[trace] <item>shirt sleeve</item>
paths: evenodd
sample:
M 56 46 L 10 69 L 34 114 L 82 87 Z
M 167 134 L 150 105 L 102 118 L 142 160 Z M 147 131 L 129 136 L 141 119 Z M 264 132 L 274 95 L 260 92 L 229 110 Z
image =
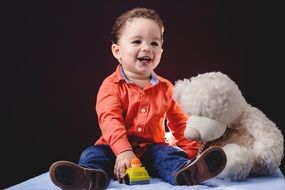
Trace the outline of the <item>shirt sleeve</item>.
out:
M 102 134 L 102 136 L 107 143 L 113 151 L 116 156 L 121 153 L 128 150 L 133 150 L 128 140 L 127 135 L 126 129 L 123 121 L 122 110 L 121 102 L 117 94 L 117 88 L 115 84 L 109 81 L 105 80 L 102 84 L 98 92 L 97 97 L 96 106 L 96 110 L 98 117 L 98 121 Z
M 177 140 L 176 145 L 183 149 L 186 153 L 190 159 L 191 159 L 197 156 L 201 143 L 197 141 L 186 139 L 184 135 L 184 131 L 186 126 L 186 122 L 188 117 L 183 111 L 180 105 L 173 99 L 172 92 L 173 86 L 170 86 L 169 92 L 171 104 L 169 109 L 166 115 L 168 122 L 168 126 L 176 140 Z

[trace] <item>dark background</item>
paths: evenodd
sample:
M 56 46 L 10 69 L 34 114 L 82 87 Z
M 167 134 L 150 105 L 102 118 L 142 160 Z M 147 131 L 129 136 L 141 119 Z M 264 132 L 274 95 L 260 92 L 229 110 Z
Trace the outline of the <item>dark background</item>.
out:
M 138 6 L 153 8 L 159 13 L 164 22 L 166 28 L 164 50 L 161 62 L 156 72 L 174 82 L 179 79 L 188 78 L 197 74 L 212 71 L 220 71 L 231 77 L 239 86 L 248 103 L 260 109 L 284 132 L 284 111 L 280 111 L 284 106 L 284 75 L 281 68 L 284 63 L 283 53 L 284 45 L 281 41 L 284 34 L 280 31 L 284 24 L 283 15 L 280 5 L 271 2 L 230 0 L 220 1 L 162 1 L 141 1 L 129 0 L 113 1 L 107 0 L 95 1 L 47 1 L 43 0 L 27 1 L 15 1 L 11 0 L 1 2 L 1 42 L 2 46 L 1 65 L 1 151 L 0 188 L 9 187 L 48 171 L 50 165 L 56 160 L 68 160 L 77 162 L 81 152 L 88 146 L 94 143 L 100 134 L 97 123 L 97 117 L 94 109 L 97 90 L 103 79 L 113 71 L 117 64 L 111 53 L 110 46 L 110 32 L 115 18 L 125 11 Z M 284 158 L 281 168 L 284 174 Z

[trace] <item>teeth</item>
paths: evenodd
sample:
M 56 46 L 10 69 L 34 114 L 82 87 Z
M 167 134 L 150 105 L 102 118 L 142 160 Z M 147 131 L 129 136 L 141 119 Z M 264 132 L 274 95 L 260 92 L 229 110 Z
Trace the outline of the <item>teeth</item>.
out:
M 141 60 L 139 61 L 145 61 L 143 60 L 147 61 L 150 61 L 152 59 L 149 57 L 141 57 L 137 59 Z

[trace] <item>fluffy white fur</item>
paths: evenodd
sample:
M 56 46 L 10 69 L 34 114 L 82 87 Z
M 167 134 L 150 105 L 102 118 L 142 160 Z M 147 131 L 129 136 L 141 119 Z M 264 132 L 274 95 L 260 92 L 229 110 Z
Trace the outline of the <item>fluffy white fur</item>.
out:
M 189 115 L 191 121 L 191 115 L 194 115 L 211 118 L 227 125 L 227 128 L 223 136 L 211 142 L 211 145 L 221 146 L 227 155 L 227 164 L 224 170 L 218 177 L 223 178 L 227 178 L 235 181 L 242 180 L 252 175 L 256 176 L 261 175 L 270 175 L 280 166 L 284 149 L 283 144 L 284 138 L 279 128 L 260 110 L 248 104 L 242 94 L 237 85 L 226 75 L 220 72 L 211 72 L 200 74 L 189 79 L 180 80 L 176 81 L 174 88 L 174 97 L 181 105 L 183 110 Z M 187 128 L 192 126 L 186 126 L 185 135 L 187 139 Z

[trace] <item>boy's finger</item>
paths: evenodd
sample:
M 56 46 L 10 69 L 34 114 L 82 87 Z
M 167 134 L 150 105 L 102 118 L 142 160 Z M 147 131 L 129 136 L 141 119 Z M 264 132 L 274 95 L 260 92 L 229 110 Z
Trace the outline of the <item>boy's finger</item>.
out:
M 125 167 L 124 166 L 120 168 L 119 175 L 121 176 L 119 176 L 121 180 L 124 176 L 125 174 Z

